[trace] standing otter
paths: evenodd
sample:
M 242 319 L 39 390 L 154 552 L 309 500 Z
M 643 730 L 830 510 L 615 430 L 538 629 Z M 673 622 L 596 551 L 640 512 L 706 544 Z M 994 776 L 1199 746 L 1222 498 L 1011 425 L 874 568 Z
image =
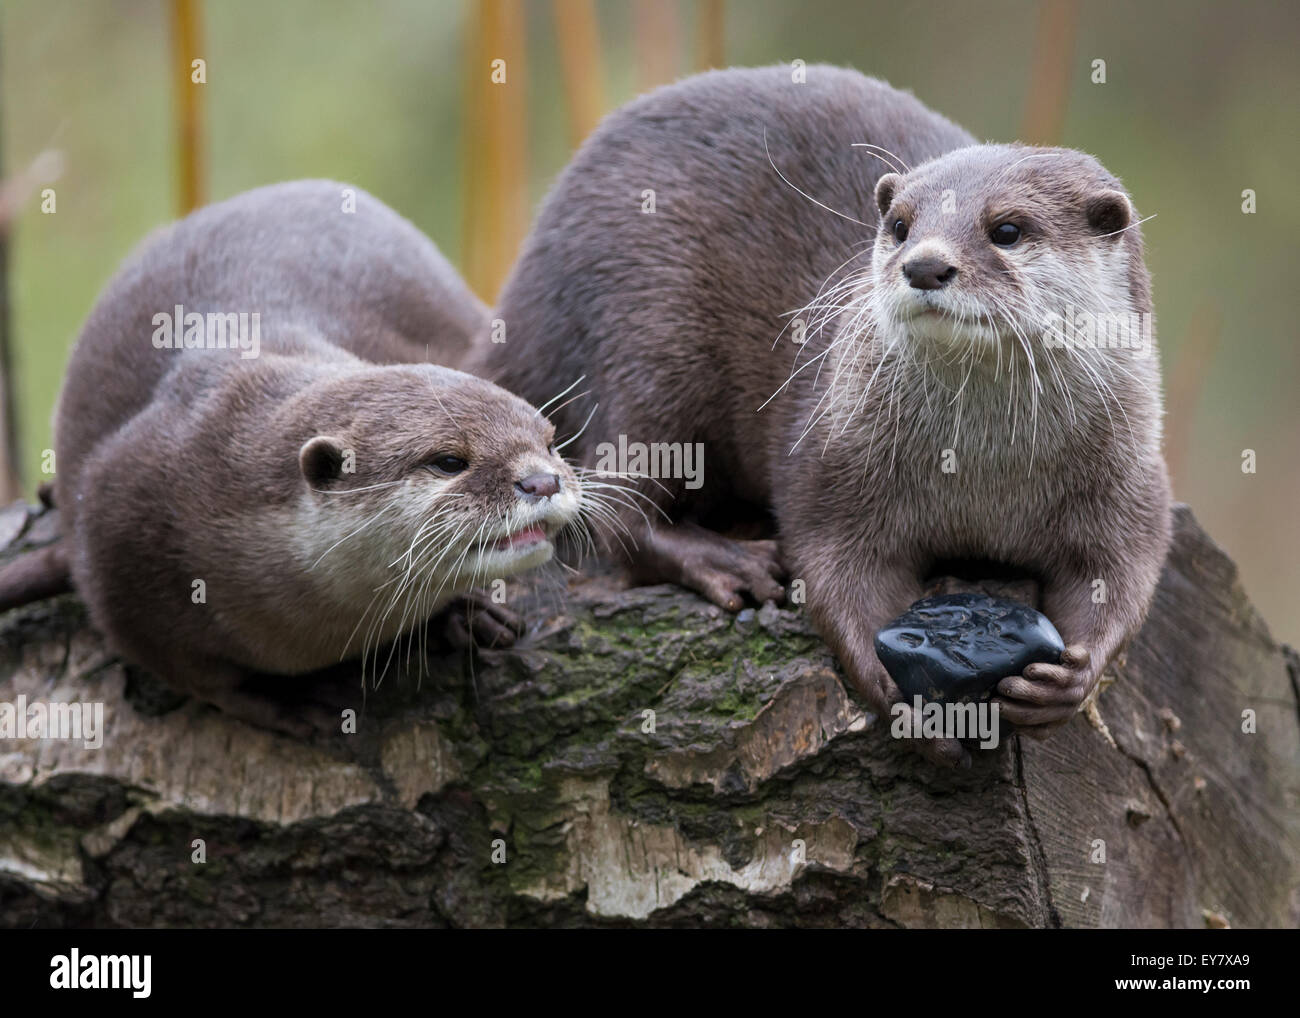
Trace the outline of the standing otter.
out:
M 1070 150 L 982 144 L 908 95 L 852 71 L 814 65 L 800 84 L 782 67 L 705 73 L 647 95 L 609 116 L 585 142 L 548 197 L 498 304 L 507 342 L 478 344 L 466 367 L 536 402 L 582 375 L 598 407 L 571 404 L 554 414 L 562 432 L 583 429 L 576 448 L 590 466 L 632 443 L 700 443 L 706 458 L 703 485 L 665 476 L 641 481 L 644 495 L 677 517 L 672 527 L 628 515 L 637 543 L 629 562 L 641 580 L 679 582 L 734 611 L 744 595 L 781 599 L 782 563 L 803 586 L 814 621 L 873 710 L 887 713 L 900 697 L 873 650 L 873 633 L 923 595 L 923 579 L 955 560 L 996 562 L 1039 579 L 1043 609 L 1068 644 L 1060 665 L 1035 664 L 999 684 L 1002 715 L 1037 735 L 1070 718 L 1092 689 L 1105 665 L 1142 624 L 1170 540 L 1169 485 L 1160 452 L 1161 409 L 1148 280 L 1136 214 L 1120 183 L 1091 157 Z M 772 512 L 781 544 L 734 540 L 700 526 L 746 503 Z M 1147 325 L 1144 342 L 1096 347 L 1061 334 L 1081 321 L 1131 321 Z M 930 755 L 951 762 L 966 758 L 954 740 L 933 740 Z
M 555 534 L 575 519 L 582 493 L 574 474 L 551 446 L 554 428 L 533 406 L 487 382 L 425 361 L 431 345 L 443 352 L 465 347 L 486 313 L 441 255 L 412 225 L 365 192 L 326 181 L 302 181 L 261 188 L 202 210 L 152 236 L 114 277 L 92 311 L 73 352 L 56 414 L 56 498 L 71 577 L 96 626 L 116 651 L 185 691 L 254 722 L 301 732 L 303 713 L 239 688 L 250 673 L 305 673 L 415 633 L 444 605 L 486 580 L 537 566 L 550 558 Z

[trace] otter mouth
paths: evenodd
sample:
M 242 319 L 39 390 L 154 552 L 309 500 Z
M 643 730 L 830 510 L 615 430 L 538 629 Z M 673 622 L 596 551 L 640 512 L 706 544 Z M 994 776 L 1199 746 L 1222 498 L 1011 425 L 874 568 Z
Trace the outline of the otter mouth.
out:
M 973 301 L 955 303 L 929 296 L 919 296 L 909 293 L 898 300 L 895 309 L 897 323 L 911 338 L 936 344 L 942 348 L 967 348 L 971 345 L 990 350 L 1003 338 L 1003 327 L 996 317 L 986 308 Z
M 910 297 L 901 302 L 900 316 L 904 321 L 927 320 L 942 318 L 947 319 L 957 326 L 974 326 L 986 329 L 996 328 L 997 322 L 987 310 L 952 306 L 945 302 L 931 298 Z
M 535 523 L 503 536 L 495 540 L 490 547 L 494 550 L 513 550 L 531 547 L 547 541 L 548 537 L 546 529 L 543 525 Z

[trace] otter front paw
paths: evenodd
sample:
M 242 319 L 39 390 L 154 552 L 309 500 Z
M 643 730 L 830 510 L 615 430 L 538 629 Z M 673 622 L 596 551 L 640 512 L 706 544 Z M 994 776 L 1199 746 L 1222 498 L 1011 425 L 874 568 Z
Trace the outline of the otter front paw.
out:
M 972 765 L 972 758 L 969 750 L 957 738 L 940 738 L 922 737 L 908 740 L 916 751 L 931 763 L 946 767 L 959 767 L 968 770 Z M 914 720 L 912 707 L 899 700 L 889 710 L 890 727 L 891 733 L 907 733 L 922 730 L 924 726 Z
M 784 572 L 779 556 L 777 542 L 772 540 L 740 540 L 718 537 L 712 540 L 694 545 L 681 562 L 682 582 L 725 610 L 736 612 L 743 607 L 745 593 L 760 603 L 770 600 L 778 604 L 784 603 L 785 592 L 780 580 Z
M 1060 664 L 1037 663 L 1026 666 L 1022 675 L 1005 678 L 997 684 L 1000 715 L 1032 738 L 1044 738 L 1059 726 L 1070 720 L 1090 694 L 1100 671 L 1092 666 L 1091 653 L 1083 645 L 1070 645 L 1062 652 Z
M 853 683 L 863 695 L 871 708 L 887 725 L 891 735 L 897 739 L 910 743 L 911 747 L 931 763 L 946 767 L 970 768 L 973 764 L 970 753 L 957 738 L 915 736 L 925 730 L 914 716 L 914 711 L 882 666 L 876 661 L 860 675 L 849 674 Z
M 512 645 L 523 631 L 523 619 L 502 604 L 495 603 L 486 592 L 475 590 L 467 593 L 447 607 L 444 614 L 444 631 L 449 643 L 460 649 L 467 649 L 472 646 L 491 648 L 504 648 Z

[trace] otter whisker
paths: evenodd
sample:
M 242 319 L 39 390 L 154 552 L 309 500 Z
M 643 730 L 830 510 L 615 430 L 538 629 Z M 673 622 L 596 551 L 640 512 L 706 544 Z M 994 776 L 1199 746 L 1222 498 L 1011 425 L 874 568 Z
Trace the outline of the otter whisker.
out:
M 398 600 L 402 597 L 409 573 L 408 569 L 379 585 L 362 615 L 349 637 L 342 653 L 344 657 L 354 638 L 376 607 L 387 588 L 393 588 L 387 604 L 381 613 L 375 615 L 366 628 L 361 651 L 363 689 L 365 685 L 366 665 L 370 655 L 370 647 L 374 644 L 376 655 L 371 672 L 373 681 L 378 661 L 377 654 L 384 623 Z M 458 521 L 442 521 L 435 518 L 424 522 L 412 541 L 407 554 L 426 535 L 434 539 Z M 402 555 L 389 568 L 394 567 L 406 557 Z M 448 542 L 447 547 L 455 547 L 455 538 Z
M 889 475 L 893 476 L 896 463 L 899 432 L 902 420 L 901 405 L 901 399 L 898 392 L 905 372 L 900 370 L 894 373 L 893 383 L 891 387 L 891 403 L 893 408 L 894 428 L 893 440 L 891 445 Z
M 315 493 L 333 495 L 346 495 L 384 489 L 405 483 L 404 479 L 375 484 L 357 488 L 335 489 L 309 488 Z
M 402 606 L 402 613 L 398 620 L 397 633 L 391 644 L 383 669 L 375 681 L 374 688 L 378 689 L 392 662 L 394 655 L 400 648 L 402 635 L 407 629 L 407 620 L 411 613 L 412 607 L 411 595 L 415 577 L 431 575 L 425 570 L 415 570 L 408 568 L 403 574 L 401 583 L 390 600 L 384 616 L 385 623 L 400 602 Z M 455 543 L 450 543 L 446 547 L 454 547 Z M 409 663 L 409 643 L 408 645 L 408 665 Z
M 593 498 L 589 504 L 584 506 L 583 512 L 580 518 L 584 524 L 592 522 L 602 525 L 606 534 L 617 542 L 625 554 L 631 554 L 618 533 L 621 529 L 636 548 L 637 543 L 630 530 L 612 507 L 599 499 Z
M 1114 402 L 1124 418 L 1131 437 L 1135 434 L 1122 400 L 1106 382 L 1099 365 L 1108 365 L 1114 370 L 1118 370 L 1130 377 L 1149 394 L 1150 388 L 1121 367 L 1117 357 L 1092 358 L 1087 350 L 1076 349 L 1073 344 L 1068 343 L 1064 345 L 1066 358 L 1080 368 L 1090 380 L 1101 401 L 1113 434 L 1114 426 L 1107 397 Z M 1053 293 L 1056 300 L 1063 306 L 1090 306 L 1105 309 L 1106 303 L 1090 283 L 1079 281 L 1087 289 L 1080 289 L 1078 285 L 1057 288 Z
M 794 453 L 802 441 L 812 430 L 834 403 L 833 393 L 837 392 L 837 382 L 839 375 L 839 369 L 825 393 L 814 407 L 815 416 L 811 419 L 790 450 L 790 454 Z M 853 411 L 846 415 L 845 430 L 859 407 L 864 405 L 867 397 L 876 379 L 887 362 L 890 354 L 898 346 L 899 339 L 897 335 L 889 344 L 881 356 L 872 374 L 868 379 Z M 829 397 L 831 398 L 826 410 L 816 412 Z M 857 355 L 862 351 L 860 347 L 855 353 L 855 364 Z M 852 377 L 854 373 L 850 371 L 848 376 Z
M 1026 155 L 1002 168 L 998 176 L 1004 176 L 1017 166 L 1026 161 L 1038 158 L 1045 158 L 1050 159 L 1055 158 L 1055 153 L 1040 151 L 1031 151 Z
M 1138 226 L 1155 218 L 1158 214 L 1154 213 L 1125 226 L 1118 230 L 1109 233 L 1098 235 L 1102 237 L 1108 237 L 1115 236 L 1128 230 Z
M 590 395 L 592 390 L 588 389 L 576 394 L 554 408 L 553 413 L 558 413 L 573 402 L 579 399 Z
M 639 546 L 634 537 L 628 537 L 632 544 L 632 549 L 625 544 L 621 536 L 611 527 L 607 527 L 603 532 L 605 536 L 617 543 L 620 549 L 625 556 L 631 557 L 633 549 L 637 549 Z M 596 522 L 600 522 L 598 518 Z
M 420 623 L 421 637 L 419 644 L 419 665 L 421 678 L 427 671 L 427 632 L 429 620 L 441 606 L 437 605 L 436 595 L 428 595 L 431 581 L 443 556 L 448 548 L 455 547 L 454 543 L 444 544 L 442 552 L 433 557 L 429 554 L 423 554 L 426 560 L 432 557 L 432 561 L 422 561 L 417 573 L 421 578 L 415 593 L 415 610 L 412 617 Z M 467 622 L 472 630 L 472 612 L 467 608 Z M 407 658 L 408 668 L 412 648 L 408 642 Z M 403 627 L 405 623 L 405 612 L 402 621 Z
M 620 519 L 611 497 L 602 493 L 591 492 L 589 499 L 583 508 L 582 518 L 606 522 L 610 525 L 620 527 L 630 537 L 632 536 L 624 521 Z M 645 523 L 649 525 L 647 517 Z
M 610 486 L 634 493 L 654 504 L 652 499 L 633 485 L 610 485 L 606 482 L 610 479 L 622 479 L 629 478 L 649 481 L 661 490 L 665 494 L 672 496 L 672 491 L 658 479 L 649 474 L 631 471 L 608 471 L 583 467 L 573 467 L 574 472 L 582 478 L 584 489 L 589 485 L 596 487 Z M 594 481 L 590 478 L 602 478 L 602 481 Z
M 577 386 L 583 382 L 586 376 L 585 373 L 578 377 L 575 381 L 550 399 L 536 408 L 536 416 L 540 417 L 544 415 L 547 409 L 557 400 L 561 398 Z
M 785 380 L 755 411 L 760 412 L 788 386 L 801 373 L 809 366 L 823 364 L 828 356 L 842 344 L 851 343 L 858 337 L 849 330 L 842 327 L 834 340 L 821 351 L 793 369 Z M 828 313 L 823 321 L 818 323 L 808 334 L 815 335 L 820 332 L 824 324 L 833 318 L 834 314 Z M 815 388 L 820 375 L 820 365 L 812 383 Z M 845 310 L 855 306 L 851 304 L 845 306 Z
M 585 481 L 584 486 L 584 493 L 589 497 L 593 497 L 606 490 L 641 498 L 655 511 L 661 514 L 667 522 L 671 519 L 658 503 L 654 501 L 651 497 L 633 486 L 614 485 L 591 481 Z M 630 503 L 628 508 L 633 508 L 640 512 L 640 507 Z
M 1021 305 L 1017 298 L 1009 297 L 1005 299 L 989 293 L 987 297 L 1000 312 L 1003 323 L 1014 335 L 1018 343 L 1023 345 L 1034 342 L 1034 339 L 1026 335 L 1017 320 L 1017 310 L 1024 314 L 1028 310 Z M 1058 384 L 1058 389 L 1064 396 L 1072 421 L 1077 424 L 1077 416 L 1070 388 L 1054 359 L 1047 357 L 1047 364 Z M 998 347 L 998 363 L 996 373 L 1000 374 L 1001 364 L 1001 343 Z
M 817 200 L 789 181 L 773 161 L 768 147 L 766 126 L 764 126 L 763 135 L 764 150 L 770 165 L 781 179 L 785 183 L 803 197 L 819 207 L 841 218 L 867 228 L 874 228 L 874 224 L 869 224 L 838 211 Z
M 847 322 L 841 323 L 836 336 L 824 353 L 836 352 L 836 365 L 832 379 L 826 391 L 810 413 L 807 431 L 797 439 L 791 453 L 825 412 L 817 414 L 823 402 L 829 400 L 827 409 L 834 407 L 838 398 L 840 377 L 847 375 L 853 377 L 857 362 L 863 355 L 867 345 L 855 342 L 860 334 L 875 335 L 871 328 L 874 323 L 869 317 L 865 326 L 858 325 L 862 318 L 873 314 L 869 306 L 863 306 Z M 821 360 L 811 384 L 814 389 L 818 386 L 822 367 L 831 360 L 827 358 Z M 843 348 L 846 344 L 850 350 L 847 365 Z
M 452 506 L 436 507 L 433 514 L 423 522 L 411 539 L 405 552 L 392 562 L 388 564 L 388 568 L 397 568 L 399 563 L 406 562 L 409 569 L 415 553 L 421 542 L 437 539 L 437 529 L 440 523 L 444 522 L 443 518 L 452 510 Z
M 573 435 L 561 443 L 556 444 L 554 447 L 557 453 L 569 445 L 583 434 L 599 407 L 599 403 L 595 403 L 580 429 Z
M 460 574 L 465 560 L 470 551 L 478 546 L 482 539 L 483 532 L 490 521 L 485 519 L 470 541 L 466 543 L 464 548 L 451 567 L 446 573 L 434 596 L 435 602 L 443 590 L 453 577 Z
M 1027 470 L 1032 471 L 1036 453 L 1038 394 L 1043 391 L 1043 385 L 1037 374 L 1036 363 L 1031 352 L 1035 340 L 1026 335 L 1016 320 L 1016 316 L 1006 303 L 994 297 L 994 305 L 1003 309 L 1004 319 L 1011 329 L 1018 343 L 1028 354 L 1029 367 L 1033 375 L 1037 387 L 1030 390 L 1033 418 L 1033 436 L 1031 440 L 1031 454 Z M 1052 359 L 1048 357 L 1046 361 L 1058 378 L 1060 389 L 1064 394 L 1073 421 L 1077 419 L 1069 386 Z
M 395 502 L 388 502 L 358 527 L 338 540 L 328 548 L 308 567 L 308 572 L 313 571 L 328 554 L 352 537 L 369 527 L 386 512 L 399 504 Z
M 826 276 L 813 299 L 806 304 L 796 309 L 782 313 L 781 317 L 791 317 L 806 313 L 812 314 L 816 310 L 824 305 L 823 297 L 831 297 L 848 284 L 847 280 L 838 284 L 828 293 L 825 287 L 835 275 L 852 262 L 865 254 L 872 254 L 873 239 L 853 245 L 855 249 L 859 248 Z M 773 342 L 771 349 L 775 349 L 781 338 L 791 323 L 787 322 Z
M 890 166 L 893 172 L 901 174 L 911 172 L 911 167 L 893 152 L 880 146 L 868 143 L 851 143 L 851 147 L 861 147 L 876 150 L 893 160 L 892 163 L 875 152 L 869 152 L 868 154 L 874 155 Z
M 625 500 L 611 493 L 591 492 L 590 496 L 594 505 L 604 504 L 612 508 L 611 503 L 621 506 L 640 517 L 648 530 L 651 525 L 648 516 L 642 508 L 633 502 Z M 664 513 L 665 519 L 671 522 L 670 518 Z
M 437 404 L 450 421 L 454 424 L 456 423 L 454 416 L 450 412 L 443 403 L 437 390 L 437 387 L 432 378 L 428 378 L 428 385 Z
M 596 547 L 589 528 L 584 519 L 579 515 L 563 528 L 557 538 L 574 547 L 580 563 L 584 560 L 588 552 L 594 557 L 596 553 Z

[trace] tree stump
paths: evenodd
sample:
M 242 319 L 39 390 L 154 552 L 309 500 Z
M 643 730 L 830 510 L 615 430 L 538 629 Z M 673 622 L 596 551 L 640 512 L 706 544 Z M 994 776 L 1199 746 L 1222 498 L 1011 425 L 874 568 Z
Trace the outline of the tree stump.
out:
M 104 742 L 0 739 L 0 926 L 236 927 L 435 926 L 1288 927 L 1300 917 L 1300 721 L 1297 655 L 1275 643 L 1238 583 L 1235 566 L 1180 505 L 1175 539 L 1147 625 L 1100 693 L 1092 719 L 1081 714 L 1043 743 L 1011 737 L 961 771 L 940 771 L 890 737 L 887 725 L 846 692 L 835 663 L 799 608 L 761 607 L 732 616 L 675 587 L 624 588 L 606 571 L 516 595 L 531 630 L 516 649 L 438 656 L 420 682 L 413 662 L 363 695 L 358 665 L 321 680 L 282 680 L 358 710 L 357 731 L 304 742 L 251 727 L 175 694 L 112 657 L 73 596 L 28 606 L 0 617 L 0 703 L 102 701 Z M 0 514 L 0 544 L 12 555 L 57 538 L 56 514 L 16 505 Z

